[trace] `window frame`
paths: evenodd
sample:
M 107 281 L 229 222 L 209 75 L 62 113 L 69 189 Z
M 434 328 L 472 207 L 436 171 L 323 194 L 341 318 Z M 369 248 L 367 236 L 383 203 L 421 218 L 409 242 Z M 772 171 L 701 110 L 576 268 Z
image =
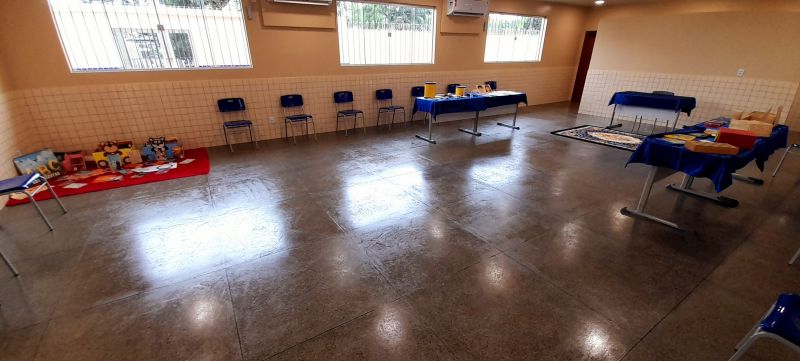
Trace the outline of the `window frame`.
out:
M 434 65 L 436 62 L 436 49 L 438 33 L 438 28 L 437 26 L 439 13 L 437 5 L 424 5 L 390 1 L 384 2 L 365 0 L 337 0 L 334 2 L 335 10 L 336 23 L 337 41 L 337 47 L 339 54 L 339 65 L 342 67 L 366 67 L 419 66 Z M 431 62 L 421 63 L 389 63 L 367 64 L 346 64 L 342 63 L 342 44 L 339 40 L 340 29 L 339 25 L 338 2 L 343 2 L 367 4 L 394 6 L 404 6 L 408 7 L 428 9 L 433 11 L 432 18 L 432 40 L 431 47 L 432 55 Z
M 77 69 L 73 68 L 66 45 L 57 21 L 55 10 L 49 0 L 45 0 L 49 11 L 51 20 L 57 36 L 64 57 L 64 61 L 71 74 L 113 73 L 153 72 L 176 71 L 196 71 L 245 70 L 254 68 L 252 52 L 247 23 L 248 19 L 246 15 L 246 0 L 241 0 L 241 10 L 240 8 L 242 23 L 243 43 L 247 51 L 246 55 L 249 61 L 247 65 L 198 66 L 194 67 L 177 67 L 155 68 L 133 68 L 129 69 L 121 68 L 97 68 Z M 164 29 L 165 34 L 169 34 L 175 31 L 182 31 L 186 29 Z M 189 42 L 194 57 L 196 49 L 189 35 Z M 158 5 L 159 0 L 153 0 L 156 6 L 171 6 L 163 4 Z M 159 45 L 171 46 L 171 38 L 169 43 Z M 114 39 L 116 36 L 113 30 L 111 35 Z M 204 29 L 208 25 L 204 23 Z M 161 31 L 155 28 L 151 30 Z M 164 51 L 171 51 L 165 48 Z M 121 29 L 123 28 L 111 28 L 113 29 Z
M 486 17 L 486 25 L 484 51 L 484 64 L 507 64 L 530 63 L 541 63 L 543 59 L 544 55 L 547 27 L 549 18 L 544 15 L 537 15 L 513 13 L 490 11 Z M 486 61 L 486 57 L 489 34 L 489 25 L 490 17 L 492 14 L 534 18 L 539 18 L 543 19 L 542 28 L 543 37 L 539 49 L 539 53 L 538 60 L 513 60 L 491 61 Z

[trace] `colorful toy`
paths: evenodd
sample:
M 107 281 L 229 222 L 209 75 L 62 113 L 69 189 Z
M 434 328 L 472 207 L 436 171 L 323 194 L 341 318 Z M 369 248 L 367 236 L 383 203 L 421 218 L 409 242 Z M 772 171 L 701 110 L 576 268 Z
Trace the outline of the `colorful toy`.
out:
M 132 141 L 121 141 L 117 142 L 113 141 L 108 141 L 99 144 L 95 151 L 92 155 L 98 168 L 108 168 L 112 170 L 122 169 L 122 167 L 131 163 L 129 154 L 132 147 Z
M 177 159 L 183 158 L 183 150 L 181 145 L 176 137 L 164 138 L 166 137 L 150 137 L 142 150 L 141 155 L 144 161 L 152 163 L 159 162 L 173 161 Z
M 61 163 L 57 158 L 52 150 L 48 149 L 44 149 L 37 152 L 18 157 L 13 160 L 16 167 L 20 174 L 26 175 L 35 172 L 39 172 L 44 178 L 48 179 L 62 175 L 64 172 L 62 168 Z
M 84 170 L 86 169 L 86 163 L 85 163 L 83 151 L 77 150 L 78 151 L 59 152 L 55 152 L 57 159 L 61 161 L 62 167 L 66 173 L 72 173 Z

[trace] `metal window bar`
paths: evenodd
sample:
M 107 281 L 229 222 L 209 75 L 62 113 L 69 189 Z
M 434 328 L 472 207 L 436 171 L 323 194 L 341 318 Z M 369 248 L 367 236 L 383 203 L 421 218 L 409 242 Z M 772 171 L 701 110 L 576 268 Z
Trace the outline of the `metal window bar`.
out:
M 435 9 L 431 8 L 403 5 L 366 3 L 342 0 L 337 2 L 337 19 L 340 50 L 340 64 L 345 65 L 382 65 L 405 64 L 432 64 L 434 60 L 435 34 Z
M 251 67 L 252 63 L 244 21 L 242 0 L 47 0 L 67 60 L 73 72 L 214 68 L 234 68 Z
M 524 62 L 541 61 L 547 19 L 543 17 L 490 13 L 487 29 L 487 39 L 484 58 L 484 62 Z

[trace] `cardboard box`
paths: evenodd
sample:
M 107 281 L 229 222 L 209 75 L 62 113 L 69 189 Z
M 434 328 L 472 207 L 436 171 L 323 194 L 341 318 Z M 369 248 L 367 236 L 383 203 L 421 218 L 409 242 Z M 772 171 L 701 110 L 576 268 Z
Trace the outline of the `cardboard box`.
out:
M 729 144 L 725 143 L 699 142 L 701 141 L 688 141 L 685 143 L 685 147 L 692 152 L 712 154 L 735 155 L 739 153 L 739 148 Z
M 735 129 L 749 131 L 753 133 L 758 137 L 769 137 L 772 132 L 773 126 L 772 124 L 754 120 L 749 120 L 731 119 L 729 127 L 731 129 Z
M 720 128 L 719 134 L 716 138 L 716 142 L 721 143 L 727 143 L 741 149 L 752 149 L 757 139 L 754 133 L 750 131 L 726 128 Z
M 730 118 L 733 120 L 746 120 L 757 121 L 775 125 L 774 124 L 780 122 L 782 111 L 782 106 L 778 106 L 773 114 L 772 111 L 772 106 L 765 112 L 758 111 L 746 112 L 739 111 L 732 114 Z

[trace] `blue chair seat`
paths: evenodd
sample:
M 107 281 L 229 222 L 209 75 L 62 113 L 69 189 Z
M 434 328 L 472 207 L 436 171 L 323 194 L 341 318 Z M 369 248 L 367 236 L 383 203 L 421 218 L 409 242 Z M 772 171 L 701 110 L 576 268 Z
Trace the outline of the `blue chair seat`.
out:
M 338 112 L 338 115 L 347 116 L 354 116 L 357 114 L 361 114 L 364 112 L 360 110 L 351 109 L 349 110 L 342 110 Z
M 313 118 L 311 115 L 303 114 L 295 114 L 297 115 L 292 115 L 286 116 L 286 119 L 292 122 L 299 121 L 304 121 L 308 119 Z
M 392 106 L 381 107 L 380 106 L 379 111 L 389 111 L 404 110 L 404 107 L 402 106 L 394 106 L 394 105 Z
M 778 335 L 790 341 L 796 345 L 800 345 L 800 295 L 796 294 L 781 294 L 771 312 L 761 320 L 760 326 L 762 331 Z
M 38 173 L 31 173 L 31 174 L 19 176 L 12 178 L 0 181 L 0 194 L 6 194 L 10 193 L 23 191 L 27 189 L 37 180 L 42 176 Z
M 237 120 L 233 121 L 229 121 L 223 123 L 226 128 L 229 128 L 248 127 L 252 125 L 252 121 L 248 120 Z

